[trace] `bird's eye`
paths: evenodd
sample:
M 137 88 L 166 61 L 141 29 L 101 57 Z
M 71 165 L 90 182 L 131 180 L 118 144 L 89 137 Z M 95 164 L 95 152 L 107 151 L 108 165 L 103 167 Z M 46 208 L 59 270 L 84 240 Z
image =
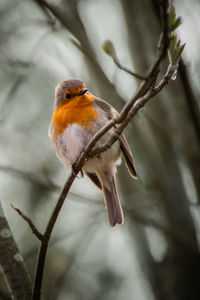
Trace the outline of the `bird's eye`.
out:
M 71 97 L 71 94 L 67 93 L 66 95 L 65 93 L 65 98 L 68 99 L 72 98 Z

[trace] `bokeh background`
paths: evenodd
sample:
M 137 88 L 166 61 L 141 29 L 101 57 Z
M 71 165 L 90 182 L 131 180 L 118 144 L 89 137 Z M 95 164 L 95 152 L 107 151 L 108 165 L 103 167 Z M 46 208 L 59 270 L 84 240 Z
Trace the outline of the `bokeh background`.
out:
M 177 15 L 182 17 L 182 25 L 176 30 L 179 37 L 186 45 L 176 81 L 172 82 L 154 99 L 149 102 L 138 114 L 125 131 L 134 155 L 139 178 L 136 182 L 131 178 L 123 163 L 118 169 L 118 188 L 125 212 L 125 224 L 112 229 L 108 223 L 101 192 L 86 178 L 77 179 L 74 184 L 56 223 L 47 258 L 43 290 L 44 299 L 55 300 L 103 299 L 172 300 L 200 299 L 200 261 L 199 250 L 200 219 L 199 208 L 200 180 L 200 126 L 199 103 L 200 90 L 199 86 L 200 74 L 199 44 L 200 38 L 200 1 L 175 0 L 170 2 L 175 5 Z M 27 225 L 8 204 L 12 203 L 32 219 L 38 228 L 43 232 L 61 189 L 68 176 L 69 172 L 57 159 L 47 133 L 52 113 L 55 87 L 60 81 L 71 78 L 82 79 L 92 93 L 106 100 L 119 110 L 135 94 L 140 82 L 118 68 L 113 62 L 101 49 L 103 42 L 108 39 L 113 41 L 120 62 L 140 74 L 147 75 L 156 58 L 157 44 L 161 30 L 158 0 L 78 0 L 49 1 L 46 7 L 43 1 L 29 0 L 11 1 L 2 0 L 0 6 L 0 141 L 0 197 L 9 223 L 33 279 L 39 244 Z M 4 281 L 0 276 L 0 299 L 10 299 Z M 167 60 L 162 72 L 167 65 Z

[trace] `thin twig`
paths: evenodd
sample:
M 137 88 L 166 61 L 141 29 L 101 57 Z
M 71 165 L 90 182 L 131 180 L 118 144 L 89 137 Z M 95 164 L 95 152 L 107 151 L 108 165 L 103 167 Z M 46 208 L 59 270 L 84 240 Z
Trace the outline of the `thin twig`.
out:
M 117 57 L 114 57 L 113 60 L 116 65 L 122 70 L 128 73 L 136 78 L 137 78 L 141 80 L 146 80 L 149 78 L 144 76 L 143 76 L 134 72 L 128 68 L 122 65 Z
M 24 214 L 21 210 L 17 208 L 11 203 L 10 204 L 10 205 L 18 214 L 20 216 L 27 222 L 33 233 L 41 242 L 43 240 L 43 236 L 38 230 L 30 218 Z

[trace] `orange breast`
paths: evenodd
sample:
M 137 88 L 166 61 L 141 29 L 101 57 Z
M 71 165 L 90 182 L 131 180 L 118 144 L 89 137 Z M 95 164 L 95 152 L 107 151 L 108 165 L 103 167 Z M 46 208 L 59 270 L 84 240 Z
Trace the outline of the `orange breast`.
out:
M 55 129 L 55 134 L 58 135 L 62 134 L 65 129 L 70 125 L 75 123 L 81 125 L 85 127 L 87 127 L 93 123 L 97 118 L 98 117 L 96 109 L 93 109 L 92 105 L 93 101 L 96 97 L 90 94 L 83 94 L 85 95 L 75 97 L 70 101 L 66 103 L 62 104 L 56 109 L 55 110 L 53 114 L 52 122 Z

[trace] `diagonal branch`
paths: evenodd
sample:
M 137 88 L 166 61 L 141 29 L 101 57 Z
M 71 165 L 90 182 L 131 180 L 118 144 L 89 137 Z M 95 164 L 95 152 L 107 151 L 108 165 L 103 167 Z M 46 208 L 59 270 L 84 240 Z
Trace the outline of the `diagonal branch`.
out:
M 90 144 L 88 145 L 89 151 L 88 151 L 86 146 L 85 152 L 87 152 L 90 157 L 94 156 L 109 149 L 122 133 L 124 129 L 128 124 L 130 121 L 137 113 L 146 103 L 163 89 L 165 85 L 167 85 L 169 82 L 173 77 L 177 70 L 173 67 L 169 67 L 167 72 L 164 76 L 163 78 L 157 86 L 150 89 L 149 90 L 143 97 L 134 102 L 132 108 L 130 108 L 126 115 L 125 113 L 124 115 L 124 111 L 126 111 L 126 105 L 125 107 L 120 114 L 116 119 L 112 120 L 108 123 L 100 130 L 99 130 L 95 136 L 92 141 L 92 146 L 93 144 L 95 145 L 98 140 L 111 128 L 115 125 L 120 123 L 120 125 L 116 128 L 106 144 L 91 151 L 92 149 L 90 151 Z
M 15 207 L 14 206 L 11 202 L 10 206 L 18 213 L 19 217 L 20 216 L 27 222 L 33 233 L 41 242 L 43 240 L 43 236 L 36 227 L 30 218 L 25 215 L 21 210 Z
M 134 72 L 128 68 L 122 65 L 118 58 L 116 57 L 113 58 L 114 63 L 118 66 L 118 68 L 126 72 L 136 78 L 142 80 L 147 80 L 147 77 L 141 75 Z

